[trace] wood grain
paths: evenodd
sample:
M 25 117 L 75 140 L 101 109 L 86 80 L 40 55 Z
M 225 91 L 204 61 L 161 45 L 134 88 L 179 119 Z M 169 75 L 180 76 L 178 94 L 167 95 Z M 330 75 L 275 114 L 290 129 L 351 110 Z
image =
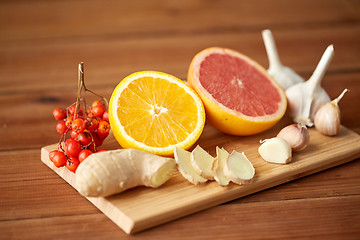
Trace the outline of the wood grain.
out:
M 149 239 L 154 238 L 162 240 L 173 239 L 185 240 L 190 238 L 203 239 L 254 239 L 254 236 L 261 239 L 285 239 L 289 238 L 302 239 L 314 238 L 321 239 L 355 239 L 360 234 L 359 227 L 360 215 L 359 206 L 360 196 L 341 196 L 323 199 L 319 198 L 299 199 L 284 201 L 254 202 L 242 204 L 221 205 L 199 213 L 191 215 L 135 235 L 126 235 L 102 213 L 84 215 L 52 217 L 1 222 L 0 229 L 5 239 L 41 239 L 45 238 L 68 239 L 75 239 L 84 238 L 89 234 L 90 238 L 99 239 Z M 32 233 L 30 237 L 28 232 Z M 211 232 L 211 236 L 207 235 Z
M 355 159 L 360 156 L 360 136 L 342 126 L 340 134 L 336 137 L 325 137 L 314 129 L 309 129 L 311 144 L 300 154 L 294 154 L 292 162 L 287 165 L 279 165 L 267 163 L 257 153 L 259 139 L 265 139 L 276 135 L 278 129 L 273 129 L 265 133 L 254 136 L 239 138 L 228 136 L 220 137 L 219 132 L 207 125 L 199 141 L 199 145 L 214 155 L 215 146 L 225 147 L 229 152 L 233 150 L 244 151 L 253 164 L 256 170 L 256 175 L 252 183 L 241 186 L 232 184 L 226 187 L 219 186 L 216 182 L 212 182 L 196 186 L 192 185 L 179 174 L 176 175 L 160 188 L 155 190 L 147 188 L 136 188 L 123 193 L 104 198 L 100 197 L 88 197 L 87 199 L 91 202 L 115 223 L 127 233 L 134 233 L 207 208 L 281 184 Z M 56 168 L 48 158 L 49 152 L 57 147 L 50 145 L 41 149 L 41 160 L 72 186 L 75 187 L 75 175 L 65 168 Z M 117 144 L 111 141 L 106 148 L 116 148 Z
M 250 3 L 233 0 L 219 3 L 199 0 L 195 1 L 191 0 L 175 1 L 157 0 L 149 2 L 145 0 L 137 1 L 106 1 L 92 0 L 85 3 L 81 1 L 34 1 L 30 2 L 18 1 L 1 1 L 0 9 L 4 9 L 0 14 L 0 41 L 15 41 L 24 40 L 29 41 L 59 38 L 97 38 L 112 37 L 131 38 L 147 36 L 177 34 L 192 34 L 200 32 L 215 32 L 253 30 L 262 30 L 263 28 L 306 27 L 332 26 L 341 24 L 346 25 L 358 23 L 360 19 L 359 14 L 360 4 L 356 1 L 344 1 L 328 0 L 325 5 L 320 1 L 307 0 L 290 2 L 285 0 L 268 1 L 264 0 L 254 0 Z
M 85 62 L 85 76 L 89 88 L 95 88 L 106 85 L 114 88 L 122 79 L 133 72 L 147 70 L 154 70 L 166 72 L 185 80 L 190 62 L 196 53 L 208 47 L 215 46 L 227 47 L 241 52 L 249 56 L 267 68 L 268 62 L 263 42 L 261 36 L 261 30 L 254 32 L 207 33 L 194 36 L 190 35 L 172 36 L 163 36 L 148 38 L 125 39 L 121 38 L 92 40 L 88 39 L 83 40 L 34 42 L 19 44 L 12 42 L 2 44 L 0 48 L 0 67 L 0 78 L 2 82 L 0 93 L 5 94 L 27 91 L 46 91 L 50 89 L 73 88 L 77 78 L 77 64 L 81 61 Z M 328 45 L 333 44 L 335 49 L 335 56 L 329 67 L 327 74 L 333 72 L 352 72 L 360 68 L 360 48 L 358 42 L 360 42 L 360 25 L 337 28 L 331 27 L 320 29 L 296 29 L 290 32 L 282 30 L 274 31 L 280 54 L 283 63 L 291 67 L 307 79 L 314 70 L 321 56 Z
M 360 47 L 360 5 L 358 0 L 297 0 L 293 1 L 281 0 L 228 1 L 194 0 L 174 1 L 158 0 L 150 1 L 94 0 L 52 1 L 36 0 L 29 2 L 21 0 L 13 1 L 0 1 L 0 190 L 0 239 L 203 239 L 358 239 L 359 233 L 360 158 L 352 162 L 217 206 L 179 219 L 139 233 L 134 236 L 125 234 L 108 218 L 40 161 L 40 147 L 58 141 L 58 135 L 54 129 L 56 123 L 51 114 L 52 109 L 58 106 L 66 107 L 75 100 L 78 61 L 85 61 L 86 79 L 88 86 L 107 97 L 122 78 L 135 71 L 142 70 L 157 70 L 170 73 L 185 80 L 189 62 L 196 53 L 206 47 L 215 45 L 233 48 L 248 55 L 267 68 L 268 64 L 260 33 L 262 29 L 269 28 L 273 31 L 283 63 L 293 68 L 305 78 L 309 77 L 326 46 L 332 42 L 335 47 L 335 56 L 323 81 L 323 86 L 333 99 L 346 87 L 351 90 L 340 103 L 343 125 L 355 132 L 360 133 L 360 114 L 358 107 L 360 100 Z M 202 137 L 218 137 L 222 144 L 231 146 L 232 138 L 217 132 L 207 131 Z M 207 145 L 208 150 L 214 151 L 213 146 Z

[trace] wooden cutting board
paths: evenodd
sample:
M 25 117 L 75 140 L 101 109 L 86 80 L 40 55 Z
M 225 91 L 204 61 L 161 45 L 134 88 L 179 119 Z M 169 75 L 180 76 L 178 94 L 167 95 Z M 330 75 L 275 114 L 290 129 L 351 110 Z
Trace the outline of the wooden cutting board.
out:
M 291 122 L 287 120 L 283 120 L 269 131 L 256 135 L 247 137 L 240 137 L 223 134 L 210 126 L 206 126 L 202 135 L 197 143 L 215 157 L 215 146 L 223 147 L 228 151 L 236 150 L 245 153 L 254 166 L 256 171 L 253 183 L 241 186 L 232 183 L 228 186 L 222 188 L 215 181 L 195 186 L 191 184 L 178 173 L 162 186 L 157 189 L 138 187 L 116 195 L 104 198 L 96 198 L 92 197 L 86 198 L 91 202 L 115 223 L 127 233 L 134 233 L 181 217 L 213 206 L 251 194 L 325 169 L 342 164 L 360 157 L 360 136 L 348 129 L 342 126 L 340 134 L 335 137 L 324 136 L 314 129 L 309 129 L 310 137 L 310 144 L 304 151 L 293 154 L 293 160 L 290 164 L 284 165 L 270 164 L 261 159 L 257 151 L 259 145 L 259 140 L 274 137 L 280 129 Z M 66 181 L 74 187 L 75 175 L 65 168 L 56 168 L 48 158 L 49 151 L 55 149 L 57 144 L 41 148 L 41 160 Z M 104 149 L 115 149 L 120 148 L 114 138 L 109 136 L 107 141 L 104 145 Z

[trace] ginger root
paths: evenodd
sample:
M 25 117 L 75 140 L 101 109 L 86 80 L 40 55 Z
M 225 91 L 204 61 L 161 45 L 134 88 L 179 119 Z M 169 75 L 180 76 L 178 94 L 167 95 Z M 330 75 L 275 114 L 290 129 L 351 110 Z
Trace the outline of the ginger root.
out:
M 174 152 L 174 156 L 179 170 L 183 177 L 189 181 L 190 182 L 196 185 L 207 181 L 207 179 L 200 176 L 199 172 L 197 172 L 192 164 L 191 159 L 191 153 L 187 151 L 176 146 L 175 145 Z
M 216 148 L 217 154 L 216 158 L 211 157 L 207 152 L 198 146 L 194 149 L 192 157 L 198 159 L 191 159 L 191 153 L 183 149 L 176 147 L 174 153 L 176 162 L 179 170 L 183 177 L 195 185 L 208 181 L 210 177 L 217 182 L 220 186 L 224 186 L 228 185 L 230 181 L 240 185 L 251 182 L 255 174 L 255 170 L 251 162 L 247 158 L 244 153 L 239 153 L 234 150 L 230 155 L 225 149 Z M 201 169 L 209 169 L 209 177 L 205 178 L 200 175 L 205 171 L 195 170 L 201 166 Z
M 227 178 L 233 182 L 240 185 L 251 182 L 255 174 L 255 169 L 244 153 L 240 153 L 234 150 L 233 151 L 228 157 L 225 164 L 224 169 L 224 173 Z
M 224 173 L 224 169 L 229 153 L 224 149 L 220 149 L 217 145 L 216 149 L 217 155 L 213 164 L 214 179 L 218 182 L 219 185 L 224 186 L 228 185 L 230 181 L 225 175 Z
M 162 157 L 135 149 L 119 149 L 121 150 L 116 150 L 97 153 L 91 155 L 83 162 L 79 166 L 76 172 L 76 189 L 83 195 L 88 197 L 109 196 L 137 186 L 144 186 L 156 188 L 160 186 L 170 178 L 176 170 L 176 164 L 174 160 L 175 159 Z
M 209 180 L 214 180 L 214 173 L 212 169 L 214 159 L 211 155 L 198 145 L 197 145 L 195 149 L 191 152 L 191 157 L 190 157 L 192 165 L 196 171 L 200 174 L 200 176 Z

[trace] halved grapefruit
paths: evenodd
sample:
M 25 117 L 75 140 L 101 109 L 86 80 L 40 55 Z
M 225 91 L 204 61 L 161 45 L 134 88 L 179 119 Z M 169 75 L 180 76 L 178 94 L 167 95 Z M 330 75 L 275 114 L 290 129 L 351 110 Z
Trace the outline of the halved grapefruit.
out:
M 205 107 L 207 122 L 222 132 L 234 135 L 250 135 L 262 132 L 270 128 L 274 125 L 282 118 L 285 113 L 287 105 L 286 95 L 276 81 L 267 73 L 265 69 L 253 60 L 242 54 L 230 49 L 216 47 L 212 47 L 199 52 L 193 59 L 189 68 L 187 81 L 192 86 L 202 99 Z

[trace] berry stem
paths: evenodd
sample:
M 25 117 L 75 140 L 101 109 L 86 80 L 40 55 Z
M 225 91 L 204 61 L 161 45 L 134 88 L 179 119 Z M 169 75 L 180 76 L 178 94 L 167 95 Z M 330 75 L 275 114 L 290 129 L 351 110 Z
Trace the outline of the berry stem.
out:
M 85 84 L 84 75 L 84 63 L 82 62 L 80 62 L 78 68 L 78 96 L 79 100 L 82 99 L 84 102 L 86 107 L 86 104 L 84 100 L 85 99 L 85 95 L 84 98 L 81 98 L 81 94 L 82 90 L 84 91 L 84 96 L 86 92 L 89 92 L 96 96 L 97 96 L 102 99 L 105 103 L 107 108 L 108 108 L 108 103 L 107 99 L 100 95 L 87 88 Z
M 69 128 L 61 135 L 58 145 L 58 150 L 64 152 L 66 151 L 63 149 L 62 143 L 65 142 L 66 138 L 66 136 L 70 128 Z

